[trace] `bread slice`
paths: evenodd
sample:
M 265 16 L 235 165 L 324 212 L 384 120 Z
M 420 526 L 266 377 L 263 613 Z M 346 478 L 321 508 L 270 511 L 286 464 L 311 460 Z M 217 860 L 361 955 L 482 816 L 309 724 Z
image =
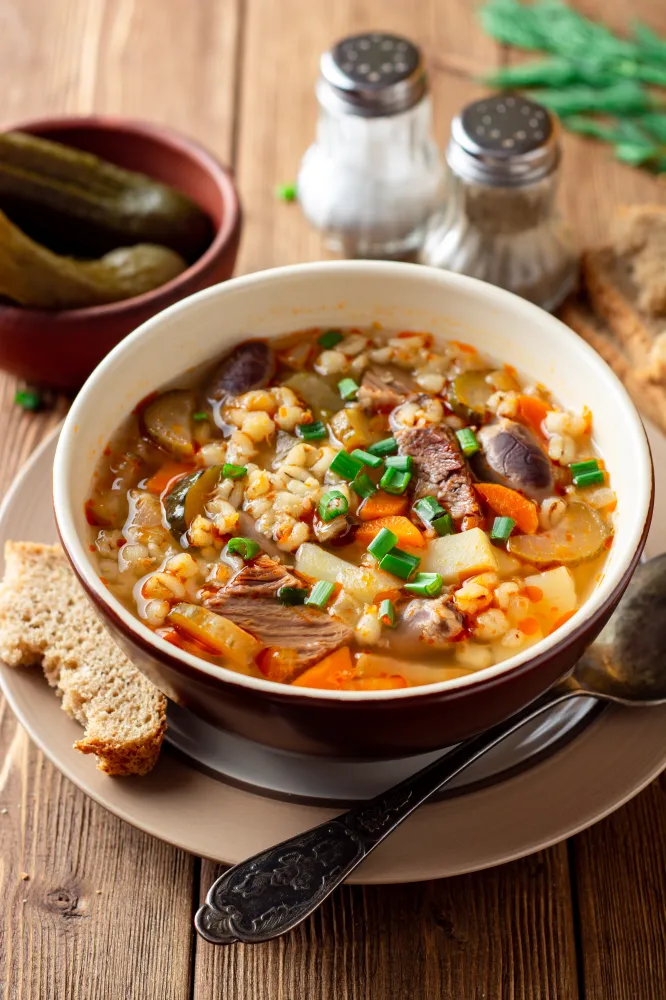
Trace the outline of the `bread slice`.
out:
M 0 589 L 0 656 L 10 667 L 41 663 L 48 682 L 62 698 L 62 709 L 84 726 L 84 736 L 73 745 L 83 753 L 96 755 L 99 769 L 111 775 L 145 774 L 153 767 L 158 757 L 166 726 L 166 699 L 131 663 L 114 642 L 94 612 L 68 564 L 61 547 L 25 542 L 8 542 L 5 549 L 6 569 Z
M 605 322 L 620 343 L 630 359 L 641 366 L 645 365 L 655 340 L 666 328 L 666 318 L 662 321 L 642 311 L 638 306 L 639 290 L 633 279 L 630 257 L 617 254 L 611 246 L 602 248 L 584 251 L 582 258 L 582 271 L 584 283 L 594 312 Z
M 666 432 L 666 386 L 651 382 L 635 366 L 609 328 L 594 313 L 589 302 L 580 296 L 569 298 L 560 309 L 559 317 L 599 353 L 625 385 L 639 411 Z

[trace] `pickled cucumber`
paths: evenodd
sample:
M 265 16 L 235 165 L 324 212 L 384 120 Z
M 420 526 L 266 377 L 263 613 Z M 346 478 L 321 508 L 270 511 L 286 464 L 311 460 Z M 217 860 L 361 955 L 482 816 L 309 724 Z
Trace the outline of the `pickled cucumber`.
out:
M 187 268 L 184 259 L 166 247 L 147 244 L 116 248 L 98 260 L 78 260 L 56 254 L 32 240 L 0 212 L 0 295 L 24 307 L 48 310 L 80 308 L 106 304 L 142 294 L 168 282 Z
M 0 207 L 16 225 L 38 242 L 65 255 L 96 258 L 113 249 L 141 243 L 158 244 L 174 250 L 190 263 L 198 258 L 212 241 L 213 224 L 206 213 L 184 194 L 145 175 L 126 170 L 84 151 L 21 132 L 0 133 Z

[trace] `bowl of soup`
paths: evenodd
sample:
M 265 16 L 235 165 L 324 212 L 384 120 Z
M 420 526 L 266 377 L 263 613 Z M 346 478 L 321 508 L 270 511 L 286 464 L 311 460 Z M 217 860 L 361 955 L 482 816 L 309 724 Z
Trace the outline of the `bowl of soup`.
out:
M 368 759 L 424 752 L 455 743 L 511 715 L 563 676 L 603 627 L 627 585 L 645 542 L 652 508 L 652 467 L 642 423 L 620 382 L 590 348 L 552 316 L 493 285 L 411 264 L 326 261 L 244 276 L 193 296 L 144 324 L 106 358 L 85 384 L 63 426 L 54 468 L 54 507 L 62 543 L 91 601 L 128 655 L 167 696 L 220 728 L 272 746 L 309 754 Z

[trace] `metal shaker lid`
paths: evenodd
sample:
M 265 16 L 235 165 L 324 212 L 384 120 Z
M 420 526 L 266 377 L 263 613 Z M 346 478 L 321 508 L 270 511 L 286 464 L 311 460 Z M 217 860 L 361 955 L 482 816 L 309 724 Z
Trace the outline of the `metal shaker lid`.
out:
M 322 55 L 320 63 L 321 74 L 317 86 L 317 95 L 321 104 L 329 110 L 348 113 L 370 118 L 391 115 L 407 110 L 419 102 L 427 90 L 427 79 L 422 55 L 418 47 L 406 38 L 391 34 L 372 32 L 344 38 Z
M 452 170 L 464 179 L 496 186 L 520 186 L 531 183 L 549 174 L 559 163 L 559 124 L 557 118 L 544 107 L 515 93 L 499 93 L 467 105 L 453 121 L 447 159 Z

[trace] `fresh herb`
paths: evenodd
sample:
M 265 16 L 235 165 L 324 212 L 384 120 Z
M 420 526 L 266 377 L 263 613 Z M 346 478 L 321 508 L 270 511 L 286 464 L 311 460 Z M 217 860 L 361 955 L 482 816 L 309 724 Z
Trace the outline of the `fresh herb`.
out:
M 444 512 L 440 517 L 433 519 L 430 525 L 436 532 L 440 536 L 452 534 L 455 532 L 455 528 L 453 520 L 450 514 Z
M 307 592 L 304 588 L 292 587 L 283 586 L 279 589 L 276 594 L 278 602 L 284 605 L 294 606 L 303 604 L 306 598 Z
M 325 349 L 330 349 L 334 347 L 343 340 L 343 335 L 338 329 L 330 329 L 325 331 L 318 339 L 318 343 Z
M 433 520 L 444 514 L 444 510 L 434 496 L 428 495 L 418 500 L 414 505 L 412 509 L 417 515 L 426 527 L 430 527 Z
M 223 478 L 238 479 L 244 477 L 247 473 L 247 467 L 236 465 L 229 463 L 224 463 L 222 470 Z
M 331 471 L 342 478 L 349 480 L 353 480 L 362 470 L 364 464 L 344 451 L 339 451 L 329 466 Z
M 455 432 L 461 449 L 465 456 L 470 456 L 479 451 L 479 444 L 473 431 L 469 428 L 464 428 Z
M 393 437 L 389 437 L 369 446 L 367 450 L 374 455 L 382 457 L 393 454 L 397 451 L 398 447 L 397 441 Z
M 377 559 L 380 560 L 397 544 L 398 538 L 395 533 L 386 528 L 382 528 L 372 540 L 366 550 Z
M 245 537 L 234 537 L 229 540 L 227 547 L 228 553 L 240 555 L 243 560 L 247 561 L 252 559 L 261 551 L 261 547 L 255 540 Z
M 411 471 L 413 464 L 413 458 L 409 455 L 403 456 L 397 455 L 395 456 L 387 457 L 385 461 L 386 468 L 393 468 L 399 471 Z
M 423 573 L 417 573 L 413 580 L 405 585 L 405 589 L 419 596 L 432 597 L 438 596 L 442 590 L 443 582 L 442 576 L 438 573 Z
M 595 485 L 600 485 L 604 484 L 605 480 L 603 471 L 599 469 L 594 471 L 585 472 L 575 476 L 574 475 L 573 482 L 576 487 L 583 489 Z
M 351 453 L 352 456 L 370 468 L 375 469 L 380 468 L 383 464 L 382 458 L 362 449 L 354 449 Z
M 355 400 L 359 389 L 358 385 L 352 378 L 345 378 L 338 382 L 338 388 L 341 398 L 347 401 Z
M 491 541 L 502 542 L 506 542 L 511 534 L 516 525 L 516 521 L 509 517 L 504 516 L 495 518 L 491 530 L 490 535 Z
M 372 481 L 366 473 L 359 473 L 351 482 L 351 487 L 360 498 L 366 499 L 378 491 L 377 487 Z
M 334 584 L 324 581 L 318 581 L 314 586 L 309 594 L 306 598 L 304 603 L 322 609 L 328 601 L 334 590 Z
M 280 184 L 275 187 L 275 195 L 277 199 L 287 203 L 292 203 L 296 201 L 297 197 L 297 186 L 295 182 L 292 183 Z
M 192 414 L 192 420 L 196 422 L 201 422 L 209 420 L 209 414 L 204 411 L 199 411 L 201 412 L 196 412 Z
M 321 498 L 318 505 L 318 513 L 323 522 L 330 522 L 340 515 L 345 515 L 348 511 L 348 501 L 344 494 L 338 490 L 331 490 L 324 494 Z
M 387 468 L 380 480 L 379 486 L 386 492 L 394 495 L 401 494 L 405 491 L 412 477 L 410 471 L 403 471 L 393 468 Z
M 378 613 L 379 621 L 387 627 L 394 627 L 396 622 L 396 616 L 393 603 L 389 599 L 385 599 L 380 602 Z
M 417 570 L 421 562 L 420 558 L 412 555 L 394 546 L 380 561 L 380 568 L 404 580 L 408 580 L 413 573 Z
M 24 410 L 34 412 L 40 409 L 42 402 L 42 397 L 39 391 L 34 389 L 25 389 L 16 391 L 14 402 Z
M 327 436 L 328 432 L 323 422 L 319 421 L 315 421 L 308 424 L 298 424 L 296 430 L 299 437 L 306 441 L 316 440 L 321 439 Z

